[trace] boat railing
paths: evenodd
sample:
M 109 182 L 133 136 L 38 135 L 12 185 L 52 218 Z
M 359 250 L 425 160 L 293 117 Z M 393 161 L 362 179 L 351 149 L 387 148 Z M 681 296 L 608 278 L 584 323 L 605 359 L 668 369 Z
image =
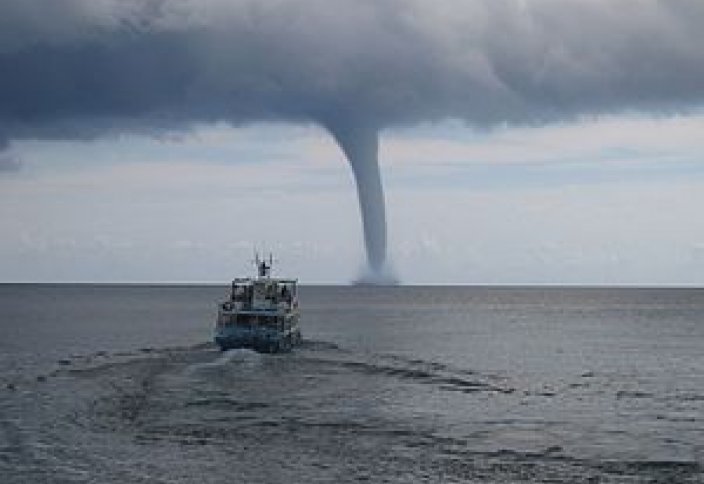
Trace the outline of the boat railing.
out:
M 220 305 L 223 311 L 228 312 L 251 311 L 270 311 L 274 310 L 279 311 L 286 311 L 294 307 L 293 301 L 285 301 L 281 300 L 277 301 L 269 300 L 261 301 L 256 306 L 246 301 L 226 301 Z

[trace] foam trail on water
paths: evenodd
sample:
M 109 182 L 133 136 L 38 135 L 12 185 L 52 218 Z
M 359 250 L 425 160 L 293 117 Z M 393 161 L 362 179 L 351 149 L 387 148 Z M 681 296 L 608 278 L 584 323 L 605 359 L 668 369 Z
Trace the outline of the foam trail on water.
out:
M 257 363 L 261 361 L 261 355 L 253 350 L 245 349 L 232 349 L 222 353 L 216 360 L 202 363 L 198 363 L 191 365 L 187 368 L 187 373 L 191 373 L 224 367 L 232 363 Z
M 384 195 L 378 159 L 379 135 L 376 128 L 363 123 L 335 123 L 327 127 L 344 153 L 352 169 L 356 184 L 362 221 L 367 259 L 367 268 L 363 273 L 359 282 L 377 284 L 392 283 L 396 282 L 390 271 L 387 260 L 387 232 Z

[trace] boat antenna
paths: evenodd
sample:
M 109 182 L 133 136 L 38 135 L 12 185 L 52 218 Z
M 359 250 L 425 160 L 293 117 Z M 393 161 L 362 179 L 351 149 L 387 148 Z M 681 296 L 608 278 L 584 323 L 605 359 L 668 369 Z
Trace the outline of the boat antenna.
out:
M 257 252 L 256 259 L 256 263 L 258 270 L 258 277 L 269 277 L 272 264 L 272 258 L 270 254 L 270 256 L 268 265 L 266 259 L 260 259 Z

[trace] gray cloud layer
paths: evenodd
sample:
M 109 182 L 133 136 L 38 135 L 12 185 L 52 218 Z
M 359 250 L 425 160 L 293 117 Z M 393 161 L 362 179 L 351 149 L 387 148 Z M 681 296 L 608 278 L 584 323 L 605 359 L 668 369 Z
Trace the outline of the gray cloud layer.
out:
M 107 130 L 139 131 L 179 128 L 196 121 L 225 120 L 235 123 L 271 119 L 310 120 L 325 125 L 362 122 L 377 127 L 457 116 L 478 127 L 507 122 L 526 123 L 543 122 L 588 113 L 627 109 L 669 111 L 683 109 L 704 99 L 704 2 L 697 0 L 656 1 L 652 0 L 532 0 L 457 1 L 453 0 L 295 0 L 4 0 L 0 12 L 0 132 L 6 137 L 93 137 Z

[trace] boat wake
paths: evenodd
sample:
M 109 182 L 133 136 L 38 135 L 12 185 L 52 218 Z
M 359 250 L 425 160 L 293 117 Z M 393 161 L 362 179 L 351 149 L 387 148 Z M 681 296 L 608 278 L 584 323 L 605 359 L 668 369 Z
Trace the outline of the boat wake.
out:
M 236 364 L 241 364 L 256 365 L 261 364 L 263 355 L 253 350 L 241 348 L 243 349 L 233 349 L 225 351 L 217 358 L 213 361 L 202 362 L 190 365 L 185 368 L 186 373 L 194 374 L 200 372 L 220 369 L 229 365 Z
M 583 437 L 574 423 L 557 416 L 538 421 L 520 410 L 526 401 L 539 401 L 545 410 L 555 401 L 600 385 L 598 376 L 590 375 L 549 392 L 538 392 L 502 375 L 483 373 L 435 362 L 392 355 L 357 353 L 324 341 L 305 341 L 291 354 L 265 354 L 235 349 L 221 353 L 208 344 L 179 348 L 145 349 L 131 353 L 92 355 L 71 360 L 40 379 L 18 383 L 14 389 L 4 391 L 0 421 L 0 470 L 6 483 L 48 480 L 55 482 L 223 482 L 356 482 L 360 480 L 394 482 L 454 481 L 509 482 L 542 480 L 592 482 L 696 482 L 704 476 L 704 470 L 699 462 L 609 457 L 582 451 L 573 443 Z

